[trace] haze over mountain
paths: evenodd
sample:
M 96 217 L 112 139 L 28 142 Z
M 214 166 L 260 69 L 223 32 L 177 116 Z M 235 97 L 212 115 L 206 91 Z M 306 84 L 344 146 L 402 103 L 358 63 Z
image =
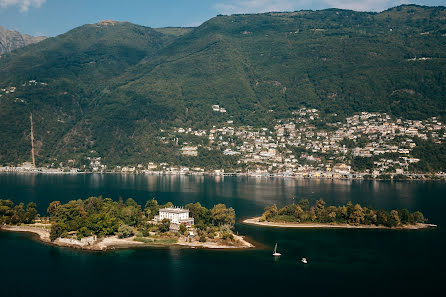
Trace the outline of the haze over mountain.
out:
M 16 31 L 7 30 L 0 25 L 0 55 L 11 52 L 12 50 L 26 46 L 30 44 L 40 42 L 48 37 L 42 36 L 35 37 L 26 34 L 22 34 Z
M 15 91 L 0 98 L 0 164 L 19 163 L 30 159 L 29 114 L 33 113 L 38 164 L 74 159 L 77 163 L 90 155 L 99 155 L 108 164 L 134 164 L 166 160 L 174 162 L 184 161 L 176 149 L 162 141 L 163 130 L 176 127 L 208 128 L 231 119 L 235 125 L 249 125 L 257 127 L 271 127 L 274 120 L 287 117 L 302 106 L 319 109 L 326 117 L 325 121 L 336 121 L 360 111 L 378 111 L 402 118 L 419 119 L 435 116 L 446 118 L 446 7 L 424 7 L 409 5 L 394 8 L 380 13 L 358 12 L 337 9 L 244 15 L 218 16 L 193 29 L 189 28 L 152 29 L 128 23 L 106 21 L 73 29 L 66 33 L 14 51 L 0 59 L 0 88 L 16 87 Z M 214 113 L 211 105 L 222 105 L 228 113 Z M 219 154 L 209 156 L 210 162 L 223 162 Z

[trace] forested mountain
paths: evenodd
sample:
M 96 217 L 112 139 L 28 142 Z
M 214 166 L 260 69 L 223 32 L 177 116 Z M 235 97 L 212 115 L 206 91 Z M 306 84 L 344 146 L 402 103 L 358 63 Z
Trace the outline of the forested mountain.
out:
M 15 31 L 8 30 L 0 26 L 0 56 L 18 48 L 20 48 L 30 44 L 40 42 L 48 37 L 40 36 L 36 37 L 25 34 L 20 34 L 19 32 Z
M 2 162 L 24 161 L 29 159 L 30 141 L 30 127 L 29 114 L 33 113 L 35 132 L 37 159 L 49 162 L 54 158 L 58 158 L 58 151 L 63 149 L 67 139 L 76 142 L 76 146 L 83 148 L 94 142 L 95 135 L 89 134 L 87 129 L 81 130 L 78 123 L 97 105 L 95 98 L 99 93 L 108 93 L 107 85 L 112 78 L 122 74 L 125 69 L 153 55 L 169 42 L 170 38 L 152 29 L 132 24 L 109 21 L 104 21 L 97 24 L 83 26 L 72 30 L 67 33 L 15 51 L 3 57 L 0 61 L 0 85 L 7 88 L 12 86 L 16 87 L 15 93 L 4 94 L 1 99 L 0 120 L 0 134 L 3 140 L 0 146 L 0 153 Z M 74 152 L 70 148 L 65 151 Z
M 360 111 L 378 111 L 402 118 L 417 119 L 438 116 L 444 120 L 446 113 L 446 7 L 423 7 L 406 4 L 380 13 L 358 12 L 337 9 L 244 15 L 218 16 L 193 29 L 172 28 L 157 30 L 131 24 L 108 21 L 80 27 L 61 35 L 15 51 L 0 59 L 0 88 L 17 87 L 15 91 L 0 98 L 0 164 L 17 163 L 30 159 L 29 114 L 33 113 L 38 164 L 71 159 L 80 160 L 93 151 L 110 164 L 127 163 L 134 164 L 176 158 L 176 151 L 159 140 L 160 130 L 175 127 L 208 128 L 231 119 L 235 125 L 271 126 L 274 119 L 286 117 L 302 106 L 319 109 L 323 114 L 337 114 L 336 120 Z M 228 113 L 214 113 L 210 107 L 215 104 L 225 107 Z

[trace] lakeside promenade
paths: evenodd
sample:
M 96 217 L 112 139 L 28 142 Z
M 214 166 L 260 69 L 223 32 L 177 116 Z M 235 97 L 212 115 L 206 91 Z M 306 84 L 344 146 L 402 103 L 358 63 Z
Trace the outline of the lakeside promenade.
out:
M 401 178 L 401 175 L 393 174 L 389 174 L 388 178 L 376 177 L 371 176 L 367 173 L 359 173 L 340 174 L 326 171 L 322 171 L 283 173 L 234 172 L 214 171 L 201 172 L 187 171 L 163 171 L 137 170 L 130 172 L 126 172 L 114 170 L 94 171 L 79 171 L 78 169 L 68 168 L 63 169 L 57 168 L 34 168 L 12 167 L 7 166 L 3 167 L 0 167 L 0 173 L 15 173 L 38 174 L 126 174 L 164 175 L 174 175 L 197 176 L 218 176 L 223 177 L 227 176 L 244 177 L 294 178 L 301 179 L 335 179 L 358 180 L 366 179 L 375 180 L 387 180 L 391 179 L 402 180 L 446 180 L 446 173 L 441 172 L 437 173 L 403 173 L 404 178 Z

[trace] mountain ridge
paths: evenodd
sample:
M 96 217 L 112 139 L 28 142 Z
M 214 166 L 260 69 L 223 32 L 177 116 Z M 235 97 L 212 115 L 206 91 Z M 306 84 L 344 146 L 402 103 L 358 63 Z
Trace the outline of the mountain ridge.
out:
M 35 43 L 37 43 L 47 38 L 49 38 L 45 36 L 39 36 L 35 37 L 27 34 L 22 34 L 17 31 L 12 30 L 8 30 L 0 26 L 0 55 L 3 55 L 12 51 L 19 48 Z

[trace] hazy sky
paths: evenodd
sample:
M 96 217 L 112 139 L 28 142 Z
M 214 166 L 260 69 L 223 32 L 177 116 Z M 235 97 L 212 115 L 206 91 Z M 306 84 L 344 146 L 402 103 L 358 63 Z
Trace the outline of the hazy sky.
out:
M 153 27 L 178 26 L 197 26 L 206 20 L 219 14 L 248 13 L 271 11 L 292 11 L 304 9 L 343 8 L 364 11 L 379 11 L 405 3 L 413 3 L 432 6 L 441 5 L 446 5 L 446 0 L 418 0 L 410 1 L 388 0 L 244 0 L 0 0 L 0 25 L 4 27 L 33 35 L 41 35 L 54 36 L 86 23 L 95 23 L 101 20 L 108 19 L 127 21 L 142 25 Z

